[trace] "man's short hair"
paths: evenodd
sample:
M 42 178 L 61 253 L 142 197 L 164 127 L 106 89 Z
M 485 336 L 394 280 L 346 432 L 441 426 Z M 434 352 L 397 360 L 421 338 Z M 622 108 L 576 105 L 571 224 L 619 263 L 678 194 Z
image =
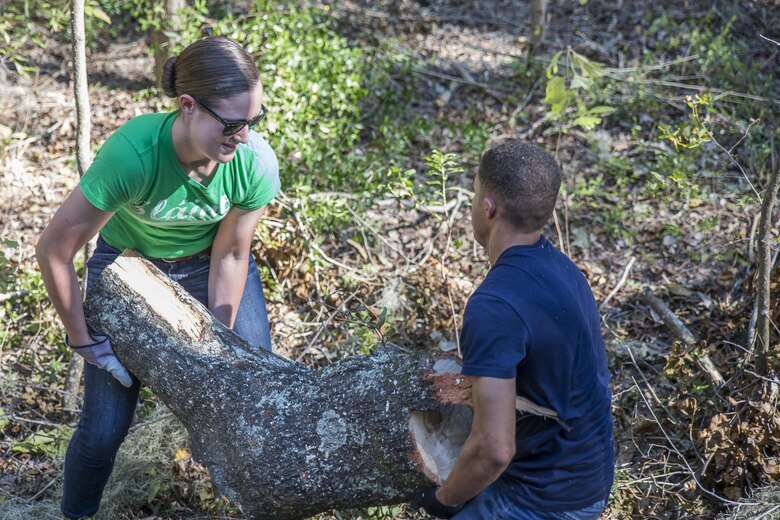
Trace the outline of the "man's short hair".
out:
M 561 182 L 561 170 L 553 157 L 545 151 L 534 145 L 517 141 L 510 141 L 487 151 L 482 158 L 478 173 L 482 194 L 492 196 L 497 199 L 499 215 L 520 231 L 529 232 L 540 230 L 550 218 L 554 208 Z

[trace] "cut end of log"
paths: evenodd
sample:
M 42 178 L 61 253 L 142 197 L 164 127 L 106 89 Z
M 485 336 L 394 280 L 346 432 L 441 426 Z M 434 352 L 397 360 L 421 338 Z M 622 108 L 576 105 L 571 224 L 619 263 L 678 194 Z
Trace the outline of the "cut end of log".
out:
M 412 412 L 410 420 L 410 429 L 413 442 L 417 452 L 416 462 L 425 475 L 435 482 L 440 483 L 446 480 L 470 432 L 472 416 L 471 411 L 466 405 L 444 405 L 437 411 L 418 411 Z
M 467 406 L 471 397 L 471 377 L 460 375 L 461 369 L 460 363 L 450 358 L 442 358 L 434 363 L 432 373 L 427 376 L 434 384 L 436 399 L 442 404 L 438 410 L 428 411 L 413 411 L 410 418 L 410 432 L 416 451 L 413 458 L 423 473 L 434 482 L 441 483 L 447 478 L 470 432 L 472 419 L 471 409 Z
M 473 377 L 461 375 L 461 364 L 457 361 L 451 358 L 443 358 L 437 360 L 434 364 L 431 371 L 424 377 L 433 384 L 436 399 L 443 404 L 463 404 L 470 405 L 471 401 L 471 390 L 473 381 Z

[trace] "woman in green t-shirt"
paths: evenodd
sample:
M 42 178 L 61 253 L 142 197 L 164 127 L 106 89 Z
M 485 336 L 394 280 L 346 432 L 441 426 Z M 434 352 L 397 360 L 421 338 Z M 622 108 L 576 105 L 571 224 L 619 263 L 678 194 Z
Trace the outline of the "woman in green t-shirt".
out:
M 133 249 L 145 256 L 205 305 L 223 323 L 232 328 L 255 348 L 271 349 L 268 321 L 259 275 L 249 248 L 263 209 L 279 190 L 278 164 L 273 150 L 252 128 L 263 119 L 267 111 L 262 103 L 263 89 L 255 62 L 242 47 L 226 38 L 216 37 L 197 41 L 167 63 L 161 84 L 164 92 L 178 101 L 176 112 L 143 115 L 130 120 L 109 137 L 76 188 L 63 203 L 40 238 L 36 250 L 45 286 L 67 332 L 66 343 L 86 360 L 84 405 L 78 428 L 70 443 L 65 463 L 65 481 L 62 511 L 66 518 L 76 519 L 96 513 L 117 452 L 132 419 L 141 383 L 115 358 L 108 336 L 87 328 L 72 258 L 98 232 L 98 246 L 88 262 L 88 286 L 125 249 Z

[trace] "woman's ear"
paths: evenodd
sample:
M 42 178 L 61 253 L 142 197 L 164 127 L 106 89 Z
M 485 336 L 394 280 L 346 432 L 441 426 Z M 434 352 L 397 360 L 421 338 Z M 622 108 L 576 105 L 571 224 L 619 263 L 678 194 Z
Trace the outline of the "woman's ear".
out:
M 180 108 L 181 112 L 188 115 L 192 115 L 195 109 L 196 105 L 194 100 L 189 94 L 184 94 L 178 97 L 179 110 Z

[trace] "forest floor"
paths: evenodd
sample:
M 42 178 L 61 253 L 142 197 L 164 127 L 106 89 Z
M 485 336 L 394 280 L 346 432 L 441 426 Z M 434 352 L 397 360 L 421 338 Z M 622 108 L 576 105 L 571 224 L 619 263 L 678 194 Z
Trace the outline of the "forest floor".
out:
M 513 137 L 535 142 L 554 153 L 566 175 L 556 218 L 544 232 L 583 270 L 601 307 L 613 387 L 616 446 L 616 483 L 604 518 L 780 518 L 780 495 L 768 487 L 780 473 L 780 423 L 775 413 L 778 378 L 756 374 L 748 338 L 755 301 L 756 235 L 761 190 L 776 162 L 772 113 L 780 113 L 780 48 L 758 35 L 776 38 L 780 7 L 769 2 L 651 1 L 552 1 L 546 46 L 529 58 L 528 4 L 515 0 L 415 0 L 385 1 L 351 0 L 328 7 L 338 32 L 368 53 L 390 48 L 411 58 L 411 66 L 388 78 L 410 99 L 400 117 L 412 126 L 422 119 L 435 123 L 403 135 L 405 156 L 392 158 L 400 168 L 424 172 L 432 149 L 457 154 L 462 171 L 450 171 L 447 203 L 435 208 L 382 197 L 363 207 L 329 201 L 326 210 L 346 212 L 349 225 L 320 231 L 308 208 L 325 195 L 284 189 L 259 230 L 255 251 L 266 283 L 273 340 L 278 354 L 318 367 L 368 350 L 378 336 L 417 348 L 453 350 L 465 301 L 487 271 L 487 258 L 470 236 L 469 202 L 473 172 L 484 149 Z M 69 45 L 53 38 L 25 54 L 38 70 L 24 77 L 0 66 L 0 240 L 4 240 L 5 273 L 0 279 L 0 470 L 0 518 L 56 518 L 56 499 L 61 489 L 63 448 L 79 415 L 60 406 L 67 358 L 57 321 L 42 289 L 33 250 L 37 238 L 63 199 L 78 183 L 74 157 L 75 127 Z M 210 486 L 207 473 L 190 458 L 182 429 L 149 392 L 144 392 L 137 422 L 120 457 L 100 518 L 241 518 Z M 136 34 L 99 43 L 89 56 L 92 143 L 99 143 L 130 117 L 167 107 L 158 97 L 139 95 L 154 85 L 147 37 Z M 606 66 L 605 84 L 576 102 L 610 105 L 616 109 L 591 131 L 551 116 L 545 97 L 545 68 L 555 52 L 568 49 Z M 676 150 L 662 124 L 709 128 L 711 135 L 692 150 Z M 687 344 L 640 296 L 649 289 L 681 319 L 696 341 Z M 402 506 L 327 513 L 322 518 L 411 518 L 414 514 Z M 359 148 L 367 150 L 398 137 L 385 134 L 367 104 Z M 691 120 L 690 95 L 712 93 L 704 123 Z M 721 386 L 703 366 L 707 357 L 726 382 Z M 382 308 L 390 311 L 389 323 L 375 325 Z M 291 156 L 280 156 L 283 185 Z M 774 270 L 772 295 L 777 302 L 779 275 Z M 769 315 L 778 323 L 780 305 L 773 303 Z

